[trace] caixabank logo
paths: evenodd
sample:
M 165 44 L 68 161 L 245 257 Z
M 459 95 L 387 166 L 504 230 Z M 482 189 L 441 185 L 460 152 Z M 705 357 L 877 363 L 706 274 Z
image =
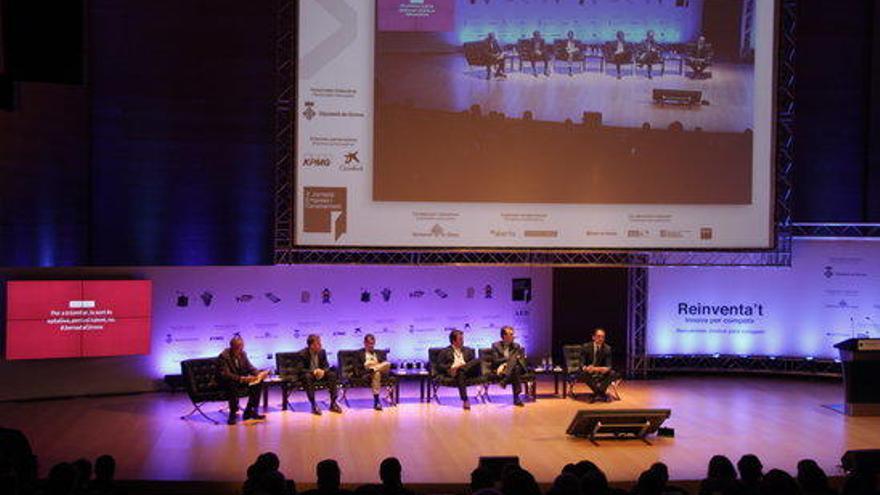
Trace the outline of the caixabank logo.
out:
M 331 234 L 334 240 L 339 240 L 346 231 L 347 225 L 347 187 L 305 187 L 303 197 L 303 231 L 307 233 L 324 233 Z

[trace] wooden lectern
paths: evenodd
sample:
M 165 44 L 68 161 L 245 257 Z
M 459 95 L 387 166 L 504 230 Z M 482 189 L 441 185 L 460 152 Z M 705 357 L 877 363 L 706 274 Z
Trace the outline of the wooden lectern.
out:
M 880 416 L 880 384 L 877 379 L 880 375 L 880 339 L 852 338 L 841 342 L 833 346 L 839 350 L 842 365 L 845 387 L 845 413 L 850 416 Z

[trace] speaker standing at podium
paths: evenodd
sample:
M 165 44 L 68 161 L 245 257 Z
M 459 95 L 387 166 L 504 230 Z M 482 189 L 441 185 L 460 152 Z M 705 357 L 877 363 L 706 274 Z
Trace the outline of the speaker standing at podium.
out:
M 593 331 L 591 342 L 584 345 L 581 352 L 581 362 L 582 366 L 581 379 L 593 392 L 593 396 L 590 401 L 602 400 L 606 401 L 610 400 L 606 393 L 608 387 L 617 377 L 617 373 L 612 369 L 611 348 L 605 342 L 605 329 L 598 328 Z

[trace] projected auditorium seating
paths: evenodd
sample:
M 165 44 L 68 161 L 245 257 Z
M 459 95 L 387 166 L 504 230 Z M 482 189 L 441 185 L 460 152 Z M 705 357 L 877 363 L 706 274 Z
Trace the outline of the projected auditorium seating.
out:
M 563 387 L 564 387 L 563 396 L 568 395 L 572 398 L 575 398 L 575 385 L 579 383 L 579 378 L 583 365 L 581 358 L 582 345 L 563 345 L 563 365 L 565 374 Z M 611 383 L 608 389 L 609 396 L 616 400 L 621 400 L 621 396 L 618 387 L 623 379 L 617 379 Z
M 439 373 L 437 365 L 437 360 L 444 347 L 433 347 L 428 349 L 428 361 L 430 381 L 429 400 L 433 400 L 440 404 L 438 392 L 440 387 L 448 387 L 457 388 L 456 382 L 452 379 Z M 469 387 L 477 387 L 476 399 L 481 401 L 486 402 L 484 385 L 486 381 L 485 377 L 482 373 L 478 376 L 467 379 L 465 383 Z
M 358 350 L 341 350 L 337 352 L 338 369 L 340 373 L 341 399 L 348 407 L 347 390 L 357 388 L 371 388 L 371 377 L 369 373 L 358 371 L 364 369 L 364 363 L 357 361 Z M 391 404 L 397 404 L 399 400 L 395 393 L 397 382 L 397 378 L 389 374 L 383 374 L 381 383 L 387 399 Z M 386 361 L 389 353 L 389 349 L 376 349 L 376 353 L 379 357 L 381 361 Z
M 221 387 L 218 380 L 218 358 L 198 358 L 181 361 L 181 369 L 187 394 L 194 407 L 188 414 L 181 416 L 181 419 L 188 419 L 193 413 L 197 412 L 205 418 L 215 424 L 219 424 L 219 422 L 207 415 L 202 408 L 207 402 L 223 402 L 227 400 L 225 392 Z
M 484 379 L 484 383 L 482 385 L 486 399 L 490 402 L 489 387 L 493 384 L 499 384 L 502 378 L 493 370 L 492 361 L 492 348 L 480 348 L 478 351 L 481 362 L 481 374 Z M 530 370 L 521 376 L 521 380 L 527 395 L 536 401 L 537 393 L 537 379 L 535 373 Z

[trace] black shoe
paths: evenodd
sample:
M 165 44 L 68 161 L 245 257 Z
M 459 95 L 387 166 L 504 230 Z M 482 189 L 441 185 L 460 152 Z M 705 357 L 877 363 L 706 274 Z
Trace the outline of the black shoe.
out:
M 384 409 L 379 401 L 375 401 L 373 406 L 374 410 L 378 411 L 382 411 Z
M 313 404 L 312 407 L 312 414 L 319 416 L 323 415 L 317 404 Z
M 244 414 L 243 415 L 243 419 L 246 420 L 265 420 L 266 416 L 264 415 L 259 414 L 256 410 L 246 410 Z
M 341 414 L 342 410 L 340 406 L 335 402 L 332 402 L 330 406 L 329 410 L 334 413 Z
M 462 404 L 463 409 L 466 410 L 470 410 L 471 408 L 469 400 L 464 400 Z
M 237 414 L 235 413 L 230 413 L 228 417 L 227 424 L 230 425 L 235 425 L 237 421 Z
M 513 402 L 515 406 L 520 407 L 524 407 L 525 405 L 523 401 L 518 397 L 515 397 Z
M 594 394 L 590 394 L 587 400 L 587 402 L 591 404 L 596 402 L 597 399 L 595 395 Z

